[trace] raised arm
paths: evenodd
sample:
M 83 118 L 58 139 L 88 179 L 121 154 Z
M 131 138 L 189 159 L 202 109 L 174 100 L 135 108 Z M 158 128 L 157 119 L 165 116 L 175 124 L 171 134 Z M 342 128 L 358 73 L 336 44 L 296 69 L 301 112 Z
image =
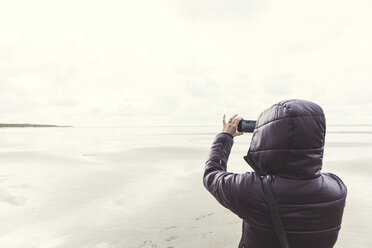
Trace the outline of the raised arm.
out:
M 225 125 L 231 125 L 230 127 L 238 123 L 239 118 L 232 121 L 231 118 L 229 124 L 224 123 L 224 127 L 223 132 L 217 134 L 213 143 L 207 160 L 205 164 L 205 168 L 203 178 L 203 183 L 206 188 L 217 200 L 221 204 L 239 216 L 240 214 L 238 197 L 239 187 L 244 174 L 240 174 L 227 172 L 227 164 L 228 160 L 234 140 L 234 135 L 236 131 L 236 126 L 234 132 L 226 128 Z M 237 135 L 241 135 L 241 133 L 237 133 Z

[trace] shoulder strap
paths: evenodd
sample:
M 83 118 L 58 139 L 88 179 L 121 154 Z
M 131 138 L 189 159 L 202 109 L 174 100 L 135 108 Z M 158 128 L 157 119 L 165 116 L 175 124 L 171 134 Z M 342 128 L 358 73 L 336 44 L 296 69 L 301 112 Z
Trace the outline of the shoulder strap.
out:
M 264 190 L 265 197 L 269 207 L 270 213 L 274 226 L 280 245 L 281 248 L 289 248 L 289 246 L 285 232 L 285 231 L 282 224 L 277 207 L 276 202 L 274 198 L 272 190 L 267 180 L 267 176 L 262 176 L 261 178 L 263 190 Z

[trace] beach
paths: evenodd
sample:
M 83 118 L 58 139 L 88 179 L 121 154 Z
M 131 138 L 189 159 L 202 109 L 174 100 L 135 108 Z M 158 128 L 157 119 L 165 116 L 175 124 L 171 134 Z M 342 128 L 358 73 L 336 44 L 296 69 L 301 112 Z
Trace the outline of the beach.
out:
M 75 248 L 163 248 L 188 248 L 237 247 L 240 239 L 242 220 L 219 204 L 203 186 L 202 178 L 205 164 L 212 143 L 221 128 L 217 126 L 166 127 L 99 127 L 49 128 L 14 128 L 0 129 L 0 160 L 1 164 L 0 181 L 0 247 L 13 248 L 60 248 L 64 247 Z M 322 172 L 331 172 L 339 176 L 347 186 L 348 194 L 341 230 L 335 248 L 359 248 L 372 246 L 369 236 L 372 231 L 372 199 L 369 195 L 372 184 L 369 175 L 372 170 L 372 126 L 358 127 L 329 126 L 327 130 Z M 228 162 L 228 171 L 239 173 L 252 170 L 243 159 L 249 148 L 251 133 L 234 138 L 234 144 Z

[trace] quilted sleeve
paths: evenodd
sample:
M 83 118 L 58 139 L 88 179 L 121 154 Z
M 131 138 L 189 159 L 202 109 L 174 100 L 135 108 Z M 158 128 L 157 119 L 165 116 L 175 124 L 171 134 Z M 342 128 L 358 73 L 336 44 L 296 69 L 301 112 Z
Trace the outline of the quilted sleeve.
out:
M 230 134 L 224 133 L 219 133 L 216 137 L 214 141 L 210 151 L 209 156 L 205 164 L 205 169 L 203 177 L 203 183 L 206 188 L 217 200 L 220 204 L 229 209 L 240 217 L 239 201 L 238 203 L 239 195 L 239 185 L 241 181 L 244 174 L 239 174 L 228 172 L 226 172 L 227 167 L 227 163 L 231 150 L 233 143 L 234 143 L 233 138 Z

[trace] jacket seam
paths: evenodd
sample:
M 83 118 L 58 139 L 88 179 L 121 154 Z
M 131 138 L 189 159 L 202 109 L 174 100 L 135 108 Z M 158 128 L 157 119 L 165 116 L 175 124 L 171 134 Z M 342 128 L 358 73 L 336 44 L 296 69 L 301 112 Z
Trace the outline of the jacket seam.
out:
M 268 151 L 284 151 L 293 150 L 297 151 L 306 150 L 314 150 L 323 149 L 323 147 L 319 147 L 321 148 L 312 148 L 296 149 L 291 149 L 293 148 L 289 149 L 269 149 L 261 150 L 253 151 L 249 151 L 249 153 L 261 152 Z
M 341 229 L 341 225 L 338 225 L 338 226 L 326 229 L 319 230 L 315 230 L 303 231 L 285 230 L 286 233 L 294 233 L 298 234 L 302 233 L 306 234 L 304 233 L 318 233 L 327 232 L 339 229 L 340 227 Z
M 278 206 L 300 206 L 309 205 L 320 204 L 324 204 L 333 202 L 345 200 L 345 197 L 342 198 L 329 201 L 319 202 L 312 203 L 298 204 L 278 204 Z
M 328 203 L 338 201 L 344 200 L 347 198 L 345 197 L 342 198 L 329 201 L 321 202 L 308 203 L 298 204 L 284 204 L 278 203 L 278 207 L 289 206 L 302 206 L 318 204 Z M 259 200 L 255 198 L 251 198 L 252 200 L 258 202 L 256 203 L 261 203 L 266 204 L 266 202 L 264 201 Z
M 330 231 L 337 229 L 339 229 L 341 226 L 342 225 L 338 225 L 338 226 L 326 229 L 318 230 L 299 231 L 289 230 L 286 229 L 285 232 L 288 233 L 299 233 L 297 234 L 304 233 L 311 233 L 318 232 L 318 233 Z M 275 232 L 275 231 L 276 230 L 267 228 L 260 226 L 255 226 L 255 227 L 263 230 Z M 247 220 L 243 219 L 243 221 L 248 222 Z
M 294 116 L 288 116 L 281 118 L 272 120 L 261 125 L 262 126 L 255 127 L 255 129 L 261 128 L 261 127 L 273 122 L 286 119 L 300 117 L 314 117 L 325 116 L 323 115 L 298 115 Z

